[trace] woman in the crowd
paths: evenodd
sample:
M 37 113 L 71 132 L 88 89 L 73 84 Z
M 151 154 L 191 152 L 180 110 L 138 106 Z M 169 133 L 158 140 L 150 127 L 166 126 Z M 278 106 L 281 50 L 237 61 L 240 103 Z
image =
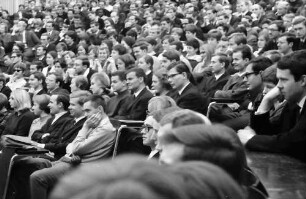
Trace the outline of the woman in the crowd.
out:
M 263 30 L 263 31 L 260 32 L 258 37 L 257 46 L 258 47 L 257 51 L 254 52 L 254 54 L 256 57 L 260 54 L 263 52 L 261 52 L 263 48 L 269 39 L 269 35 L 268 32 Z
M 47 121 L 51 116 L 49 113 L 50 113 L 50 109 L 49 109 L 48 105 L 50 101 L 50 96 L 46 94 L 43 94 L 39 95 L 35 95 L 33 98 L 33 103 L 32 110 L 35 116 L 39 117 L 33 121 L 30 128 L 28 137 L 31 138 L 31 137 L 34 132 L 35 131 L 41 129 L 42 127 Z
M 135 60 L 132 55 L 128 54 L 123 54 L 125 55 L 120 55 L 116 60 L 116 65 L 118 70 L 121 71 L 126 71 L 134 67 L 135 67 Z
M 132 47 L 135 43 L 135 39 L 132 37 L 126 36 L 128 37 L 123 37 L 121 41 L 121 44 L 125 46 L 124 47 L 128 50 L 127 51 L 130 55 L 133 51 L 132 52 Z
M 96 73 L 92 75 L 90 85 L 90 91 L 94 94 L 101 95 L 104 99 L 106 103 L 108 102 L 110 98 L 108 95 L 109 94 L 110 80 L 108 76 L 105 72 L 99 72 L 101 73 Z
M 20 43 L 15 43 L 12 48 L 12 53 L 22 53 L 23 54 L 25 50 L 25 48 L 24 44 Z
M 139 57 L 138 63 L 138 67 L 143 69 L 147 77 L 146 80 L 146 84 L 151 90 L 152 85 L 153 67 L 154 60 L 153 60 L 152 56 L 148 55 L 146 55 L 144 56 L 140 58 Z
M 67 50 L 67 45 L 65 43 L 61 42 L 59 42 L 56 46 L 57 57 L 61 62 L 65 62 L 64 58 L 65 54 L 65 53 Z
M 156 95 L 161 96 L 165 95 L 169 95 L 171 92 L 172 88 L 169 82 L 168 81 L 167 71 L 165 68 L 161 68 L 155 72 L 154 73 L 152 77 L 152 90 L 154 90 L 155 94 Z
M 55 51 L 51 51 L 49 52 L 48 52 L 46 56 L 46 60 L 47 66 L 43 68 L 42 72 L 44 75 L 45 76 L 49 75 L 48 74 L 48 73 L 55 72 L 55 63 L 57 59 L 57 53 Z
M 2 94 L 6 95 L 7 99 L 9 98 L 11 93 L 11 89 L 7 86 L 6 85 L 7 80 L 4 74 L 2 73 L 0 73 L 0 93 L 4 93 Z
M 113 72 L 117 71 L 117 68 L 114 59 L 110 57 L 110 52 L 108 47 L 104 46 L 99 48 L 99 56 L 98 54 L 99 63 L 101 63 L 102 69 L 106 74 L 110 76 Z M 98 72 L 102 71 L 101 70 L 99 66 L 100 71 L 99 69 Z
M 78 51 L 77 56 L 87 56 L 88 50 L 88 46 L 86 44 L 80 43 L 77 47 L 77 53 Z
M 71 93 L 81 90 L 87 90 L 88 86 L 88 82 L 87 78 L 81 75 L 77 76 L 74 76 L 76 77 L 72 78 L 70 86 L 71 92 Z
M 14 110 L 8 118 L 6 127 L 3 132 L 3 135 L 11 135 L 28 136 L 29 131 L 33 120 L 34 120 L 35 116 L 30 110 L 31 108 L 31 103 L 30 96 L 28 92 L 22 89 L 15 89 L 17 90 L 13 90 L 9 99 L 10 107 Z
M 17 63 L 14 67 L 14 72 L 12 76 L 10 78 L 9 82 L 7 84 L 8 87 L 13 91 L 19 88 L 23 88 L 25 87 L 27 83 L 25 79 L 24 80 L 24 75 L 23 75 L 26 69 L 26 65 L 24 63 L 20 62 L 21 63 Z

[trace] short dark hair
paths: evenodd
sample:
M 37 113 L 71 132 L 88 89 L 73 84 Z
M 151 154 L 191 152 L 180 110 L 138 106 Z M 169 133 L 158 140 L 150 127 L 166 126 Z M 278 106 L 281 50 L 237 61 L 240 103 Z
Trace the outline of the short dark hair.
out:
M 184 49 L 183 45 L 181 41 L 174 41 L 169 44 L 175 46 L 175 49 L 178 51 L 182 51 Z
M 168 71 L 174 68 L 175 68 L 178 73 L 182 73 L 185 72 L 189 81 L 194 84 L 195 82 L 192 74 L 191 73 L 191 72 L 185 63 L 184 63 L 180 61 L 172 63 L 167 67 L 167 69 Z
M 123 55 L 127 53 L 127 50 L 124 45 L 120 44 L 118 44 L 114 46 L 112 50 L 117 51 L 118 51 L 119 55 Z
M 120 80 L 121 81 L 125 81 L 126 79 L 126 72 L 124 71 L 116 71 L 112 73 L 111 76 L 111 77 L 118 76 Z
M 199 41 L 196 39 L 190 39 L 186 41 L 186 46 L 190 46 L 194 48 L 195 49 L 199 49 L 200 45 Z
M 125 73 L 128 74 L 134 72 L 135 72 L 136 77 L 141 78 L 142 76 L 143 80 L 143 81 L 145 84 L 147 77 L 143 69 L 139 68 L 133 68 L 129 70 Z
M 57 100 L 56 98 L 57 103 L 61 103 L 63 104 L 63 108 L 64 110 L 68 110 L 69 104 L 70 106 L 69 100 L 70 100 L 68 95 L 64 94 L 54 94 L 57 95 Z
M 34 61 L 29 65 L 35 65 L 37 69 L 38 70 L 42 70 L 43 69 L 43 65 L 42 61 Z
M 171 61 L 176 60 L 174 61 L 179 61 L 180 59 L 180 55 L 178 51 L 172 50 L 168 50 L 161 55 Z
M 257 57 L 248 62 L 248 64 L 246 65 L 252 64 L 252 70 L 257 74 L 258 74 L 262 71 L 263 71 L 267 68 L 272 65 L 272 61 L 268 58 L 266 57 L 261 56 Z
M 290 70 L 290 72 L 294 77 L 295 81 L 299 81 L 300 79 L 303 75 L 306 75 L 306 50 L 300 50 L 292 53 L 281 58 L 277 65 L 277 68 L 281 70 L 286 70 L 286 69 Z
M 233 49 L 233 53 L 241 52 L 243 60 L 244 59 L 249 58 L 247 59 L 251 60 L 253 55 L 252 54 L 250 47 L 246 45 L 241 45 L 243 46 L 237 46 L 237 47 Z

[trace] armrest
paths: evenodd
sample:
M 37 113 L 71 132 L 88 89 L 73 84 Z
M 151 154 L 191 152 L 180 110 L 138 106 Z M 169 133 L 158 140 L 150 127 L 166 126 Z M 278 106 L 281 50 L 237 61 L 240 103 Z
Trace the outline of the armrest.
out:
M 118 121 L 122 124 L 120 125 L 126 125 L 128 127 L 139 127 L 143 126 L 144 122 L 145 121 L 135 120 L 120 120 Z
M 221 98 L 211 98 L 211 102 L 222 103 L 238 103 L 238 104 L 244 101 L 240 99 L 235 99 Z

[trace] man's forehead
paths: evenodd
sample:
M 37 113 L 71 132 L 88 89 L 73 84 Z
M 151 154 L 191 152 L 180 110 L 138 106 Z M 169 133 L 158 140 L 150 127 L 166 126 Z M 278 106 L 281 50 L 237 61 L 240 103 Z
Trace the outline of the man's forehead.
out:
M 292 75 L 290 70 L 288 69 L 284 69 L 284 70 L 277 68 L 276 74 L 277 78 L 284 78 L 288 79 L 293 78 L 293 75 Z

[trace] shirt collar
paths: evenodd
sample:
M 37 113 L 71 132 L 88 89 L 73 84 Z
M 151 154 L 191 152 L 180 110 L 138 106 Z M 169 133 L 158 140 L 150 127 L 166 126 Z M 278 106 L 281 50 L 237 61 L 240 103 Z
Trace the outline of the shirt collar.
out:
M 90 69 L 88 68 L 87 68 L 84 73 L 83 76 L 86 77 L 87 77 L 87 76 L 89 73 Z
M 181 95 L 184 90 L 190 83 L 189 81 L 185 86 L 184 85 L 182 89 L 177 92 Z
M 83 119 L 84 118 L 86 117 L 84 116 L 80 116 L 82 117 L 75 118 L 75 123 L 76 123 Z
M 305 103 L 306 97 L 305 95 L 300 101 L 298 104 L 299 108 L 300 106 L 300 112 L 302 110 Z
M 220 73 L 222 74 L 215 75 L 216 80 L 217 80 L 225 73 Z
M 134 92 L 134 96 L 137 97 L 141 92 L 144 88 L 136 92 Z

